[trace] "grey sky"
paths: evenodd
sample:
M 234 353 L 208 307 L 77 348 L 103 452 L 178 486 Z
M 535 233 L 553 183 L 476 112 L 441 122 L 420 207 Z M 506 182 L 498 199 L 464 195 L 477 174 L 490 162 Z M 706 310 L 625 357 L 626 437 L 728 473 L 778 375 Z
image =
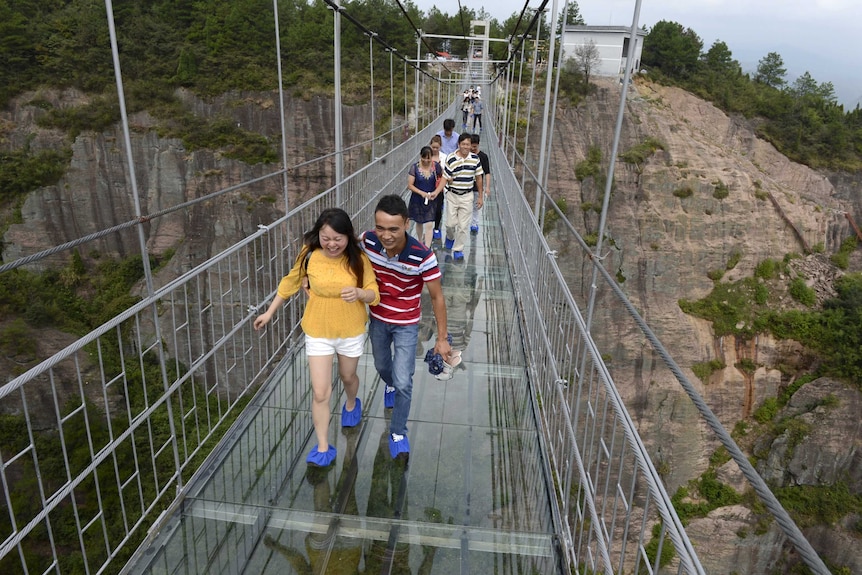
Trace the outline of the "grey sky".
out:
M 704 41 L 704 49 L 708 49 L 716 40 L 724 41 L 746 72 L 754 72 L 759 60 L 772 51 L 781 55 L 788 73 L 786 78 L 790 83 L 807 70 L 818 83 L 833 82 L 839 102 L 848 110 L 862 103 L 862 66 L 856 41 L 862 16 L 862 0 L 665 0 L 642 0 L 639 25 L 649 27 L 662 20 L 673 21 L 693 30 Z M 634 0 L 587 0 L 577 3 L 586 23 L 592 25 L 631 25 L 635 4 Z M 478 10 L 483 7 L 494 17 L 501 21 L 524 7 L 524 0 L 489 0 L 485 2 L 462 0 L 460 5 Z M 426 11 L 435 4 L 441 11 L 451 14 L 458 13 L 458 0 L 414 0 L 419 8 Z M 542 3 L 538 0 L 529 0 L 529 6 L 534 9 Z M 563 1 L 559 0 L 558 6 L 562 11 Z

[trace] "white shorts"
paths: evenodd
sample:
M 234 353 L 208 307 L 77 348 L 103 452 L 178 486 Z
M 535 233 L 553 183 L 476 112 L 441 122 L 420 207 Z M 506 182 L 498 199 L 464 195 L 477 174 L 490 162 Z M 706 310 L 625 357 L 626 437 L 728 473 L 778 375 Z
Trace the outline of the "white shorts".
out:
M 347 338 L 317 338 L 306 335 L 305 338 L 306 352 L 307 356 L 330 356 L 336 354 L 351 358 L 360 357 L 363 353 L 367 333 L 356 336 Z

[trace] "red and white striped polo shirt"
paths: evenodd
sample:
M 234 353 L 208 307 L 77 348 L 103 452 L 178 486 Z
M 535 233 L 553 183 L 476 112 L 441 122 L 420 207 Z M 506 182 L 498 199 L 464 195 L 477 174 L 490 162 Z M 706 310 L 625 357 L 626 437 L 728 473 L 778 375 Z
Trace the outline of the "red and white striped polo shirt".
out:
M 421 294 L 424 283 L 439 279 L 441 275 L 435 253 L 408 234 L 405 248 L 395 258 L 389 258 L 375 231 L 367 231 L 359 238 L 362 248 L 371 261 L 377 280 L 380 293 L 380 304 L 369 308 L 372 317 L 387 323 L 404 325 L 418 323 L 421 317 Z

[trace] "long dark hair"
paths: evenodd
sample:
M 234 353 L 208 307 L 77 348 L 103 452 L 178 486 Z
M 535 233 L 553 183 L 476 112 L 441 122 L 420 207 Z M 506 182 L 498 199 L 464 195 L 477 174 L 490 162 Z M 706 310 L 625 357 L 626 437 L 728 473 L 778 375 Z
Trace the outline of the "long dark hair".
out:
M 341 208 L 329 208 L 321 212 L 313 228 L 304 234 L 304 246 L 299 255 L 297 261 L 301 260 L 310 252 L 321 248 L 319 236 L 320 231 L 324 225 L 328 225 L 336 233 L 347 236 L 348 242 L 345 251 L 347 256 L 349 269 L 355 275 L 358 287 L 362 288 L 364 273 L 364 263 L 362 257 L 362 253 L 350 216 Z

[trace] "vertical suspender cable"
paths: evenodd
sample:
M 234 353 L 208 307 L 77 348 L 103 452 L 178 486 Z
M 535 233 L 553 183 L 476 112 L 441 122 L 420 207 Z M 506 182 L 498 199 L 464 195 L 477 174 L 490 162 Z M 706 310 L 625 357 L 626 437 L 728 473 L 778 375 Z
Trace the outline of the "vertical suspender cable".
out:
M 290 210 L 288 191 L 288 178 L 287 165 L 288 167 L 286 128 L 284 100 L 283 77 L 280 44 L 280 35 L 278 11 L 278 0 L 273 0 L 274 20 L 276 48 L 278 83 L 279 109 L 281 132 L 282 162 L 282 183 L 285 209 L 283 213 L 287 214 Z
M 601 252 L 603 244 L 603 238 L 606 225 L 610 193 L 612 188 L 615 163 L 624 115 L 631 72 L 631 66 L 637 35 L 637 28 L 641 4 L 641 0 L 636 0 L 628 47 L 627 58 L 616 122 L 603 198 L 597 241 L 594 250 L 594 261 L 601 261 Z M 585 320 L 586 332 L 591 333 L 591 322 L 595 304 L 596 292 L 596 286 L 598 271 L 594 266 L 586 317 Z
M 128 175 L 134 201 L 136 217 L 140 219 L 142 215 L 140 198 L 136 178 L 130 135 L 128 116 L 125 103 L 124 88 L 119 58 L 117 37 L 111 0 L 105 0 L 114 71 L 121 117 L 125 150 L 128 164 Z M 169 385 L 169 380 L 166 368 L 165 352 L 161 332 L 157 306 L 154 302 L 151 307 L 153 316 L 153 326 L 161 375 L 166 395 Z M 178 492 L 182 487 L 183 483 L 174 415 L 170 394 L 166 402 L 177 486 Z M 139 223 L 137 230 L 145 277 L 148 297 L 152 297 L 154 293 L 152 274 L 143 226 Z
M 517 96 L 515 99 L 516 104 L 515 111 L 515 120 L 513 129 L 512 144 L 512 159 L 510 163 L 514 168 L 515 162 L 515 156 L 517 152 L 517 147 L 515 144 L 517 140 L 519 121 L 522 81 L 522 76 L 524 61 L 524 56 L 526 41 L 529 35 L 522 38 L 521 49 L 521 54 L 519 66 L 519 76 L 516 89 L 518 90 Z
M 374 88 L 374 75 L 373 48 L 374 38 L 377 34 L 372 32 L 369 36 L 369 52 L 370 74 L 370 103 L 371 125 L 371 159 L 372 163 L 376 159 L 375 150 L 375 142 L 376 138 L 375 127 L 375 111 Z
M 560 43 L 557 68 L 557 74 L 555 80 L 555 84 L 553 102 L 551 109 L 551 121 L 550 121 L 548 142 L 547 146 L 549 151 L 553 148 L 552 144 L 555 130 L 555 121 L 559 91 L 560 76 L 563 68 L 564 50 L 564 32 L 567 25 L 568 0 L 564 0 L 563 17 L 560 36 Z M 551 157 L 549 153 L 545 168 L 546 168 L 543 186 L 547 190 L 547 181 L 550 168 Z
M 342 207 L 341 186 L 343 178 L 343 148 L 342 115 L 341 74 L 341 9 L 340 0 L 335 0 L 336 9 L 334 11 L 334 82 L 335 86 L 334 99 L 335 160 L 336 198 L 336 206 Z
M 395 120 L 394 113 L 394 63 L 394 55 L 392 50 L 388 50 L 390 55 L 390 145 L 389 149 L 392 150 L 394 147 L 394 124 Z
M 524 188 L 527 171 L 527 162 L 529 155 L 528 143 L 530 134 L 533 97 L 535 89 L 535 84 L 538 72 L 538 54 L 541 32 L 541 27 L 544 14 L 545 13 L 541 12 L 538 21 L 536 39 L 534 49 L 533 64 L 533 68 L 531 76 L 530 93 L 527 109 L 527 122 L 524 140 L 524 150 L 522 158 L 524 169 L 522 170 L 521 187 Z
M 415 128 L 414 135 L 418 134 L 420 127 L 420 116 L 419 109 L 420 111 L 419 80 L 419 69 L 421 65 L 420 59 L 421 57 L 421 30 L 417 30 L 417 50 L 415 74 L 415 92 L 414 96 L 415 116 Z
M 537 182 L 534 213 L 539 217 L 540 211 L 542 190 L 545 184 L 545 159 L 547 152 L 548 122 L 551 104 L 551 89 L 553 73 L 553 66 L 555 46 L 555 36 L 558 14 L 557 10 L 558 4 L 558 0 L 553 0 L 551 11 L 551 24 L 549 38 L 549 50 L 546 62 L 546 72 L 545 95 L 542 126 L 539 145 L 540 151 L 537 175 Z
M 408 100 L 408 95 L 407 82 L 408 78 L 407 67 L 407 60 L 406 57 L 403 61 L 403 76 L 404 98 L 404 128 L 402 142 L 406 140 L 409 135 L 409 123 Z

